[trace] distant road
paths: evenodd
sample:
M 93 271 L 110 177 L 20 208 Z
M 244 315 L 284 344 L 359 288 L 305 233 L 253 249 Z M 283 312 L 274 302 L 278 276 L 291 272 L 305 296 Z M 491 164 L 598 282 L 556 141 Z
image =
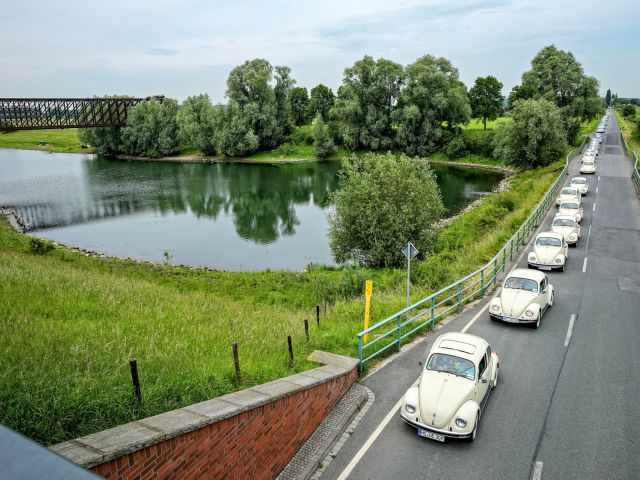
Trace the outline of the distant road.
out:
M 468 332 L 486 338 L 500 355 L 500 384 L 492 394 L 479 426 L 478 437 L 473 444 L 451 442 L 443 444 L 417 437 L 416 431 L 400 420 L 398 411 L 388 415 L 420 372 L 417 362 L 424 359 L 436 335 L 431 335 L 416 347 L 400 355 L 364 382 L 375 394 L 377 400 L 321 478 L 381 479 L 505 479 L 640 479 L 640 204 L 630 177 L 632 163 L 624 156 L 617 119 L 611 115 L 594 177 L 589 177 L 589 194 L 583 198 L 584 217 L 579 247 L 570 249 L 565 272 L 548 274 L 556 290 L 554 306 L 546 313 L 539 330 L 489 321 L 485 308 L 488 299 L 451 322 L 437 333 L 462 330 L 467 325 Z M 579 156 L 570 164 L 570 177 L 578 174 L 580 160 Z M 556 212 L 553 207 L 540 227 L 545 231 Z M 518 263 L 526 269 L 526 253 Z

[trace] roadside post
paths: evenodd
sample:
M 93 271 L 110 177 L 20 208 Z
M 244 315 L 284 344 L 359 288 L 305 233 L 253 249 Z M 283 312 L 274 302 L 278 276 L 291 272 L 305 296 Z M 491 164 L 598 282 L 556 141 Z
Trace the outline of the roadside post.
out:
M 372 294 L 372 280 L 367 280 L 365 284 L 365 309 L 364 326 L 364 330 L 369 329 L 370 309 L 370 305 Z M 363 340 L 366 345 L 368 338 L 368 334 L 365 334 Z
M 410 279 L 411 259 L 415 257 L 419 253 L 415 246 L 410 242 L 408 242 L 402 250 L 402 252 L 407 259 L 407 273 L 406 296 L 406 303 L 407 309 L 410 305 Z M 410 317 L 410 312 L 407 312 L 407 321 Z

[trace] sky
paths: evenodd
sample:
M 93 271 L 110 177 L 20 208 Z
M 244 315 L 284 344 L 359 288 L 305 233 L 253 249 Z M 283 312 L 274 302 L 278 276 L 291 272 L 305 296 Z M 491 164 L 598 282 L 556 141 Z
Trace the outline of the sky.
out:
M 536 52 L 549 43 L 574 53 L 588 74 L 599 79 L 603 96 L 608 87 L 621 97 L 640 97 L 640 0 L 385 0 L 317 0 L 296 1 L 274 0 L 182 0 L 112 0 L 104 2 L 57 0 L 5 1 L 0 18 L 0 97 L 84 97 L 120 94 L 143 96 L 159 94 L 183 100 L 188 96 L 207 92 L 215 103 L 225 103 L 226 79 L 231 69 L 249 59 L 265 58 L 273 65 L 288 65 L 298 85 L 310 88 L 321 82 L 337 91 L 345 69 L 366 54 L 408 65 L 424 54 L 447 57 L 460 72 L 460 78 L 470 87 L 478 76 L 494 75 L 503 82 L 505 95 L 517 84 Z

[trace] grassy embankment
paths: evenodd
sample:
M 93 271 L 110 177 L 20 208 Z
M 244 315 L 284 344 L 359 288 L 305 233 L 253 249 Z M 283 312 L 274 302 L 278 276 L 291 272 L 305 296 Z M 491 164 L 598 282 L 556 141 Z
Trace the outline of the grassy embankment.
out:
M 30 253 L 29 238 L 12 231 L 4 221 L 0 221 L 0 328 L 3 333 L 3 347 L 0 351 L 0 421 L 42 443 L 50 444 L 210 398 L 311 367 L 304 359 L 315 348 L 356 356 L 356 334 L 362 327 L 363 300 L 360 295 L 365 278 L 374 280 L 372 319 L 374 323 L 404 306 L 404 269 L 369 270 L 312 268 L 302 273 L 280 272 L 230 273 L 89 257 L 60 247 L 44 254 Z M 427 260 L 414 264 L 414 301 L 484 264 L 516 229 L 555 178 L 561 165 L 560 161 L 548 167 L 522 172 L 512 177 L 510 191 L 482 198 L 478 207 L 455 219 L 438 235 L 435 251 Z M 143 400 L 141 407 L 132 406 L 128 360 L 135 357 L 139 363 Z M 235 380 L 230 343 L 238 340 L 243 377 Z M 330 306 L 319 327 L 314 323 L 314 305 L 324 298 L 330 298 Z M 296 360 L 294 368 L 289 368 L 286 347 L 286 335 L 292 334 Z M 305 342 L 303 319 L 311 320 L 311 340 Z
M 620 127 L 628 146 L 635 151 L 636 155 L 640 156 L 640 108 L 636 108 L 636 113 L 635 117 L 623 117 L 616 109 L 616 113 Z
M 81 149 L 82 142 L 79 138 L 78 133 L 78 129 L 50 129 L 48 130 L 24 130 L 6 133 L 0 133 L 0 147 L 8 148 L 34 150 L 63 153 L 90 153 L 92 149 Z M 41 141 L 47 143 L 44 145 L 40 145 Z

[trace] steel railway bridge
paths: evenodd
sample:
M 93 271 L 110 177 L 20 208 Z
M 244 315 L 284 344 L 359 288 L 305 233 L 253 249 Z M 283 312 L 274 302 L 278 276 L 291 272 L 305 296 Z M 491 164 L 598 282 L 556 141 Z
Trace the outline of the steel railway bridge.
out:
M 129 108 L 145 100 L 155 99 L 163 102 L 164 96 L 158 96 L 142 98 L 16 98 L 0 98 L 0 131 L 77 128 L 121 126 L 125 125 Z

